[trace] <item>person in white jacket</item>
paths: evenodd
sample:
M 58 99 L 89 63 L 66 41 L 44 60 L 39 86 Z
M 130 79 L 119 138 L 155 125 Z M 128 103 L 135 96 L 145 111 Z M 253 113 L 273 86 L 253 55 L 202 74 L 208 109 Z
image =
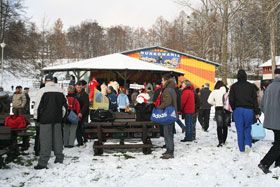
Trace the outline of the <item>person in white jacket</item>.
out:
M 223 99 L 224 95 L 227 91 L 227 89 L 223 82 L 221 81 L 217 81 L 217 82 L 215 85 L 214 89 L 209 96 L 208 100 L 208 103 L 215 106 L 215 115 L 217 126 L 217 131 L 218 139 L 219 143 L 217 147 L 220 147 L 224 145 L 226 141 L 228 132 L 228 125 L 230 118 L 230 112 L 225 110 L 224 109 L 224 103 Z

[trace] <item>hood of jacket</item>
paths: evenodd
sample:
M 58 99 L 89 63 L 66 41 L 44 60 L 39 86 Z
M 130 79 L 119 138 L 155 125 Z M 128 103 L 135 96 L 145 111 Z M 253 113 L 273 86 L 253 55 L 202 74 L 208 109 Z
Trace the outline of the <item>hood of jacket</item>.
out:
M 237 74 L 237 77 L 238 81 L 247 81 L 247 75 L 245 71 L 246 70 L 240 69 Z
M 183 90 L 183 91 L 186 90 L 194 90 L 194 86 L 190 85 L 188 86 L 186 86 Z
M 162 87 L 165 88 L 174 88 L 175 90 L 176 86 L 176 85 L 174 81 L 172 80 L 174 79 L 171 79 L 167 80 L 166 84 Z

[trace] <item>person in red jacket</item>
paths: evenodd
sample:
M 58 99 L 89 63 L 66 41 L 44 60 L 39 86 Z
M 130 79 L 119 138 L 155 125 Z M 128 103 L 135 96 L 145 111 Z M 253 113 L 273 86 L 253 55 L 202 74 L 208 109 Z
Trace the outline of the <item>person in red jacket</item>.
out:
M 90 92 L 89 101 L 92 102 L 94 95 L 94 89 L 97 88 L 97 87 L 99 84 L 96 80 L 95 76 L 94 78 L 93 76 L 92 81 L 89 82 L 89 86 Z
M 76 136 L 76 132 L 77 126 L 76 124 L 72 124 L 67 120 L 65 124 L 64 125 L 64 147 L 70 148 L 74 147 L 74 143 Z M 80 106 L 75 93 L 75 87 L 70 85 L 68 88 L 68 95 L 65 97 L 67 97 L 68 105 L 68 113 L 71 109 L 79 116 L 81 116 L 80 110 Z
M 185 122 L 186 130 L 185 137 L 181 142 L 193 141 L 193 130 L 192 119 L 193 115 L 195 112 L 195 101 L 194 88 L 190 81 L 186 80 L 184 80 L 182 84 L 182 88 L 181 105 L 181 111 L 185 118 Z

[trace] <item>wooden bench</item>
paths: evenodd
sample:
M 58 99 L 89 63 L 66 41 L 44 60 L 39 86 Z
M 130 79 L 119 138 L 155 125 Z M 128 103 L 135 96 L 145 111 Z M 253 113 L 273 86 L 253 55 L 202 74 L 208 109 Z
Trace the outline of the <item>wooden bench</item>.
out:
M 9 149 L 8 148 L 10 144 L 11 140 L 11 128 L 9 127 L 0 126 L 0 140 L 1 144 L 0 151 L 0 167 L 1 169 L 4 165 L 4 158 L 3 160 L 2 156 L 9 153 Z
M 142 148 L 144 154 L 151 154 L 151 149 L 153 146 L 150 138 L 160 138 L 159 133 L 160 131 L 156 123 L 149 121 L 135 121 L 135 114 L 121 115 L 116 114 L 116 118 L 114 122 L 93 122 L 85 124 L 85 133 L 89 134 L 93 139 L 98 139 L 94 143 L 93 147 L 95 155 L 99 155 L 103 153 L 103 149 L 129 149 Z M 126 139 L 134 139 L 136 138 L 141 139 L 142 143 L 140 144 L 125 144 L 124 141 Z M 121 143 L 117 144 L 104 144 L 109 139 L 119 139 Z

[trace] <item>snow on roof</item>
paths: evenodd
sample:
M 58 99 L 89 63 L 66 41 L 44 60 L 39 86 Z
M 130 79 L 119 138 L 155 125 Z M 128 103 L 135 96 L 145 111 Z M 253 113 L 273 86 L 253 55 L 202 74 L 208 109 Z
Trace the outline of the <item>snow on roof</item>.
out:
M 169 72 L 173 72 L 184 75 L 183 74 L 185 73 L 179 71 L 167 68 L 163 66 L 154 64 L 133 58 L 122 54 L 117 53 L 93 58 L 79 61 L 77 62 L 69 63 L 61 65 L 47 67 L 43 68 L 43 71 L 57 71 L 78 70 L 84 71 L 87 70 L 118 70 L 125 71 L 123 70 L 136 71 L 148 71 Z
M 271 59 L 267 61 L 263 64 L 258 67 L 268 67 L 272 66 L 272 60 Z M 276 56 L 276 65 L 279 66 L 280 66 L 280 56 Z

